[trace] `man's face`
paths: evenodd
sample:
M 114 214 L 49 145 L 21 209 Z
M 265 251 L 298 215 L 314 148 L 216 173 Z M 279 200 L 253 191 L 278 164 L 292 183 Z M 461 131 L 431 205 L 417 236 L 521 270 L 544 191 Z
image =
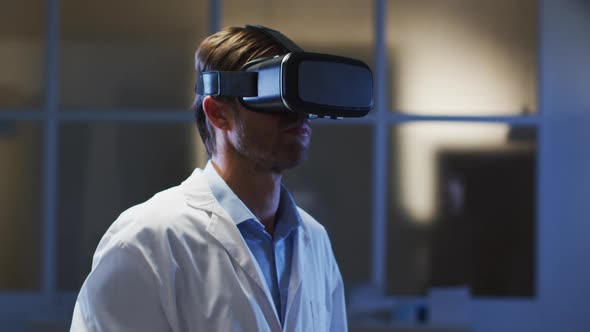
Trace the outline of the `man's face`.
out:
M 298 165 L 307 159 L 307 151 L 311 136 L 311 128 L 308 119 L 303 115 L 285 112 L 279 113 L 265 113 L 251 111 L 236 103 L 236 112 L 234 112 L 235 128 L 229 135 L 230 142 L 238 153 L 249 160 L 253 161 L 257 169 L 267 171 L 280 172 Z

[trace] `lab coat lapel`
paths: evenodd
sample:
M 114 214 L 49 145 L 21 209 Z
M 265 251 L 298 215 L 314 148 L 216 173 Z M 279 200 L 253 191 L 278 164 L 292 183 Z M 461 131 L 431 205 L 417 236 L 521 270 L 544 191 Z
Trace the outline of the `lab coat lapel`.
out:
M 298 315 L 293 316 L 293 313 L 298 313 L 301 309 L 302 293 L 302 286 L 303 276 L 306 275 L 306 262 L 310 261 L 307 259 L 308 251 L 308 247 L 310 243 L 310 237 L 304 225 L 302 225 L 297 229 L 297 233 L 295 241 L 291 266 L 291 273 L 289 285 L 287 304 L 285 319 L 285 326 L 291 326 L 296 322 L 292 322 L 289 320 L 298 319 Z M 292 307 L 296 305 L 298 306 L 296 308 Z
M 188 199 L 187 204 L 192 207 L 203 210 L 211 214 L 211 219 L 206 228 L 207 232 L 218 241 L 218 242 L 256 284 L 265 296 L 266 302 L 260 307 L 267 313 L 267 317 L 275 316 L 274 323 L 269 322 L 269 324 L 274 325 L 273 330 L 281 330 L 280 323 L 270 291 L 259 268 L 236 225 L 225 211 L 219 204 L 211 192 L 206 180 L 198 169 L 182 184 L 185 186 Z
M 263 279 L 262 274 L 243 238 L 234 223 L 226 217 L 214 213 L 210 224 L 207 230 L 213 237 L 215 237 L 228 253 L 238 264 L 253 280 L 265 294 L 270 304 L 274 303 L 267 285 Z

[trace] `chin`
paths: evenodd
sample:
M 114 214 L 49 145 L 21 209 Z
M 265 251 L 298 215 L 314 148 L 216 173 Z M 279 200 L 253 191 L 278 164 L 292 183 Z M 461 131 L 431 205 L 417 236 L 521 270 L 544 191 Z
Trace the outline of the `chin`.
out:
M 300 165 L 307 160 L 307 150 L 292 151 L 296 153 L 289 153 L 288 155 L 284 155 L 274 161 L 272 169 L 276 172 L 282 172 L 293 168 Z

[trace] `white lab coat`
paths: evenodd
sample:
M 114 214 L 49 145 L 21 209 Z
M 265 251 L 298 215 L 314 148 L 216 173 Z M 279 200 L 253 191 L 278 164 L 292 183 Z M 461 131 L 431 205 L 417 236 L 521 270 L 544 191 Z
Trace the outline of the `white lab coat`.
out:
M 303 210 L 299 209 L 302 221 L 294 240 L 292 264 L 285 319 L 282 328 L 268 287 L 259 268 L 235 224 L 214 197 L 201 170 L 197 168 L 190 177 L 180 185 L 157 194 L 151 199 L 124 212 L 113 224 L 101 240 L 93 258 L 92 270 L 81 289 L 75 306 L 71 328 L 74 332 L 139 331 L 143 332 L 186 331 L 274 331 L 347 331 L 347 326 L 342 279 L 325 229 Z

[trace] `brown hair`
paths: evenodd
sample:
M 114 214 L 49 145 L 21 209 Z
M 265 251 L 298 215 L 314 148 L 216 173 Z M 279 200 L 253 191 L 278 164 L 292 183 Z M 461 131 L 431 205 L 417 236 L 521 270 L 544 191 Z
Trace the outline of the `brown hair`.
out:
M 201 43 L 195 55 L 195 67 L 197 71 L 197 75 L 202 72 L 215 70 L 222 71 L 237 71 L 246 63 L 255 59 L 267 56 L 276 55 L 284 53 L 283 49 L 278 43 L 261 32 L 253 29 L 238 27 L 228 27 L 208 37 Z M 210 157 L 215 153 L 215 140 L 214 131 L 203 110 L 202 104 L 204 96 L 197 94 L 193 105 L 195 114 L 197 127 L 202 140 Z M 236 97 L 214 97 L 232 104 L 236 102 Z

